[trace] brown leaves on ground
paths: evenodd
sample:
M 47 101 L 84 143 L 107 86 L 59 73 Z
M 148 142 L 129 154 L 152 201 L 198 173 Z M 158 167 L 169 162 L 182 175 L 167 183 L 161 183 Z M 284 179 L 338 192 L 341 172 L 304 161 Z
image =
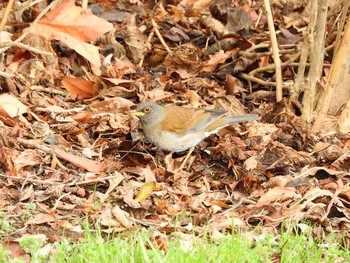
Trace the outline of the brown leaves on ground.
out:
M 9 78 L 0 78 L 2 93 L 0 97 L 0 210 L 12 216 L 7 220 L 21 232 L 6 232 L 6 240 L 45 230 L 50 240 L 57 240 L 48 229 L 74 236 L 81 233 L 80 223 L 87 215 L 90 222 L 98 222 L 108 231 L 123 231 L 143 226 L 157 228 L 160 232 L 151 239 L 152 245 L 166 252 L 164 233 L 186 234 L 203 231 L 202 226 L 209 225 L 214 234 L 230 232 L 232 227 L 249 230 L 258 226 L 265 229 L 294 226 L 307 222 L 315 226 L 315 236 L 335 231 L 341 236 L 350 230 L 349 137 L 332 134 L 312 135 L 296 114 L 292 113 L 284 101 L 277 105 L 271 98 L 272 88 L 244 80 L 240 72 L 254 72 L 254 76 L 272 82 L 271 53 L 268 45 L 269 37 L 265 30 L 266 19 L 259 1 L 250 7 L 250 1 L 228 7 L 226 1 L 217 1 L 213 4 L 203 1 L 184 1 L 176 5 L 165 5 L 148 2 L 129 5 L 125 2 L 103 1 L 102 5 L 91 5 L 94 14 L 74 5 L 74 1 L 62 1 L 33 26 L 28 25 L 34 37 L 42 36 L 47 40 L 25 42 L 35 48 L 52 52 L 52 58 L 15 46 L 6 50 L 0 63 L 0 70 L 15 74 Z M 133 105 L 146 99 L 161 103 L 225 109 L 232 114 L 251 112 L 259 114 L 263 120 L 225 128 L 200 143 L 188 161 L 188 170 L 177 170 L 185 156 L 173 156 L 154 147 L 145 140 L 137 120 L 127 114 Z M 281 42 L 281 60 L 286 61 L 296 53 L 307 18 L 306 10 L 300 4 L 284 9 L 275 5 L 276 24 L 284 27 L 278 37 Z M 20 22 L 22 16 L 10 17 L 7 29 L 17 35 L 23 34 L 22 28 L 12 26 Z M 296 65 L 285 65 L 285 81 L 294 77 Z M 28 9 L 40 12 L 44 6 L 38 5 Z M 98 16 L 111 18 L 113 25 Z M 328 21 L 333 25 L 335 16 Z
M 85 10 L 75 5 L 73 0 L 67 0 L 69 1 L 64 1 L 57 6 L 51 11 L 35 25 L 32 28 L 32 33 L 43 37 L 48 40 L 58 40 L 65 44 L 69 47 L 88 60 L 93 65 L 98 69 L 101 65 L 101 61 L 99 55 L 98 47 L 87 43 L 84 41 L 93 41 L 105 33 L 113 29 L 113 25 L 105 20 L 93 15 L 90 10 Z M 93 73 L 99 73 L 99 69 L 98 71 Z

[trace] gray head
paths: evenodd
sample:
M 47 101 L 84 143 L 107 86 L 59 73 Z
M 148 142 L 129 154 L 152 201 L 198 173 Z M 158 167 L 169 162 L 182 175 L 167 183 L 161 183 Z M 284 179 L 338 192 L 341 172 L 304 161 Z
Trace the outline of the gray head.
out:
M 137 105 L 136 109 L 131 111 L 130 114 L 139 117 L 143 125 L 151 125 L 156 123 L 162 120 L 164 112 L 163 107 L 153 102 L 144 102 Z

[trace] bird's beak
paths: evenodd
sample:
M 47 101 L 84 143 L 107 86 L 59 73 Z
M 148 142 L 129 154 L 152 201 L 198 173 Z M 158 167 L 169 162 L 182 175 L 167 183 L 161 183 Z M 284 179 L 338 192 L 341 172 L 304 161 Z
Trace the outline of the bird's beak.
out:
M 129 115 L 134 116 L 142 116 L 145 114 L 141 111 L 133 110 L 131 110 L 127 113 L 129 113 Z

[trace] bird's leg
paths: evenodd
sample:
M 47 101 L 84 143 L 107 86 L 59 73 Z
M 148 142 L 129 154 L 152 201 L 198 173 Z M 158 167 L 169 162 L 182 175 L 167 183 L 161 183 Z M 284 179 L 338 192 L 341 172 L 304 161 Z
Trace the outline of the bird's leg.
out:
M 165 160 L 166 170 L 174 170 L 175 168 L 175 162 L 173 158 L 172 159 L 173 152 L 171 152 L 167 154 L 164 159 Z
M 179 169 L 182 170 L 185 166 L 189 158 L 194 150 L 195 147 L 191 147 L 188 152 Z

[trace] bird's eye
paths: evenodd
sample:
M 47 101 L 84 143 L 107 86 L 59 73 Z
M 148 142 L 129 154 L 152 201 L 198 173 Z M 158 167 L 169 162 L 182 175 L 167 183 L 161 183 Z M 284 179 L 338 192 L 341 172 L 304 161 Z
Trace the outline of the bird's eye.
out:
M 151 107 L 146 107 L 142 110 L 146 113 L 149 113 L 151 111 Z

